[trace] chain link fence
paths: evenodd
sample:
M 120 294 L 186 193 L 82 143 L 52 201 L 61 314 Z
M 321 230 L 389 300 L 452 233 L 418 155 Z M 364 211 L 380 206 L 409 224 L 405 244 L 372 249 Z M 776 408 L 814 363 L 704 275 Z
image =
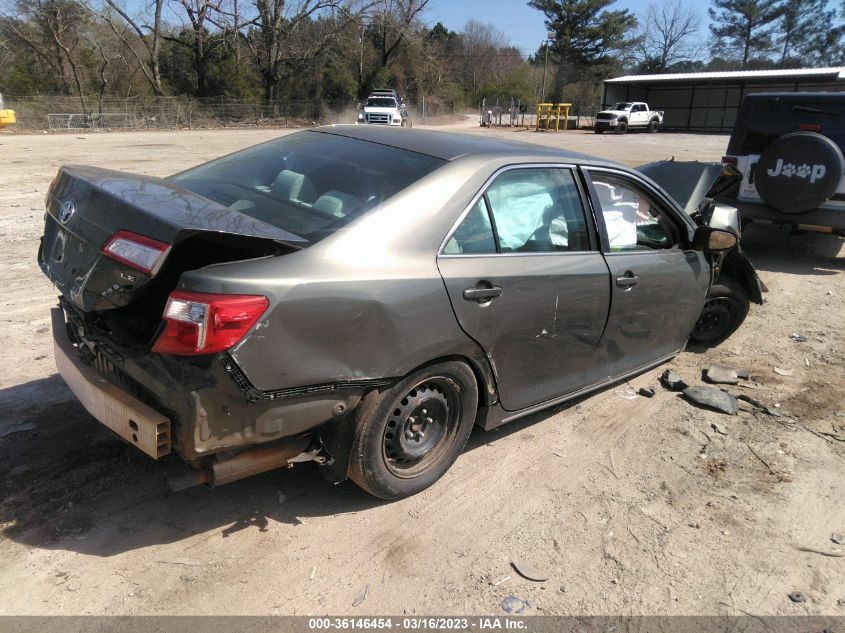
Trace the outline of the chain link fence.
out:
M 83 100 L 78 97 L 35 95 L 31 96 L 6 96 L 6 107 L 16 111 L 17 129 L 23 131 L 46 130 L 65 130 L 170 129 L 268 126 L 273 127 L 286 127 L 355 121 L 356 105 L 352 102 L 335 107 L 315 100 L 301 100 L 266 102 L 218 98 L 162 97 L 106 98 L 101 101 L 94 95 Z

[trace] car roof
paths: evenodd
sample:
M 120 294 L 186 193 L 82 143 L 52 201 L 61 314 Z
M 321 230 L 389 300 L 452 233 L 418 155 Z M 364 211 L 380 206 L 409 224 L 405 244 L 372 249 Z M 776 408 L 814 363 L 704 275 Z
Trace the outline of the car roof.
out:
M 461 157 L 486 155 L 505 156 L 517 158 L 548 159 L 557 162 L 562 160 L 580 163 L 612 165 L 616 165 L 614 162 L 579 153 L 522 142 L 509 141 L 481 136 L 448 132 L 402 128 L 374 125 L 359 125 L 349 124 L 319 127 L 311 130 L 319 133 L 332 134 L 381 144 L 450 161 Z

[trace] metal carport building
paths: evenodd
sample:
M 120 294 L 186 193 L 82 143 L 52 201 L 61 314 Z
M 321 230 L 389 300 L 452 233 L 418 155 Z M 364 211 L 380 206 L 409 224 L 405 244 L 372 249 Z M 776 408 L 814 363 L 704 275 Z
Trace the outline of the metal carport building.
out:
M 845 67 L 826 68 L 692 73 L 655 75 L 633 75 L 604 80 L 602 107 L 607 108 L 620 101 L 642 101 L 648 103 L 651 109 L 664 111 L 664 129 L 682 131 L 731 132 L 740 105 L 745 94 L 764 92 L 822 91 L 845 91 Z

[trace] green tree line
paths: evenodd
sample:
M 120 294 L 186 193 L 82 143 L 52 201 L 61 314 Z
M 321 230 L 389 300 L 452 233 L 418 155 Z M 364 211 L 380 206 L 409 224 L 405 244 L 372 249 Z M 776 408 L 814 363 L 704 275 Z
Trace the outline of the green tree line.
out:
M 532 102 L 541 98 L 595 104 L 601 80 L 619 72 L 656 72 L 845 65 L 845 0 L 838 7 L 827 0 L 711 0 L 709 33 L 700 28 L 704 17 L 679 0 L 663 0 L 638 16 L 615 6 L 614 0 L 528 0 L 528 6 L 541 12 L 550 36 L 527 56 L 511 44 L 506 34 L 492 24 L 471 20 L 458 32 L 424 20 L 429 0 L 139 0 L 0 0 L 0 91 L 6 95 L 69 95 L 78 99 L 82 112 L 96 112 L 107 98 L 164 95 L 240 99 L 275 103 L 310 101 L 340 106 L 364 97 L 372 87 L 395 87 L 413 104 L 425 99 L 429 110 L 475 106 L 481 99 Z

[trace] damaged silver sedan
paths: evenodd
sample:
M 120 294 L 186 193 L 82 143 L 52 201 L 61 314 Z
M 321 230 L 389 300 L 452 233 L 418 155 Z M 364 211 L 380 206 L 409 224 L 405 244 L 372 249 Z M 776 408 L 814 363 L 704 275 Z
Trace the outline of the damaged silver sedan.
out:
M 487 429 L 627 378 L 674 357 L 685 345 L 703 311 L 718 263 L 729 251 L 742 260 L 743 283 L 758 284 L 752 267 L 736 248 L 736 232 L 695 222 L 671 196 L 643 175 L 603 160 L 522 144 L 435 132 L 340 125 L 293 134 L 162 179 L 87 167 L 63 167 L 51 186 L 39 264 L 61 293 L 53 319 L 58 370 L 90 414 L 156 460 L 174 451 L 195 468 L 176 487 L 199 483 L 217 485 L 300 461 L 315 461 L 335 481 L 350 478 L 373 495 L 392 500 L 416 493 L 435 483 L 459 456 L 475 423 Z

